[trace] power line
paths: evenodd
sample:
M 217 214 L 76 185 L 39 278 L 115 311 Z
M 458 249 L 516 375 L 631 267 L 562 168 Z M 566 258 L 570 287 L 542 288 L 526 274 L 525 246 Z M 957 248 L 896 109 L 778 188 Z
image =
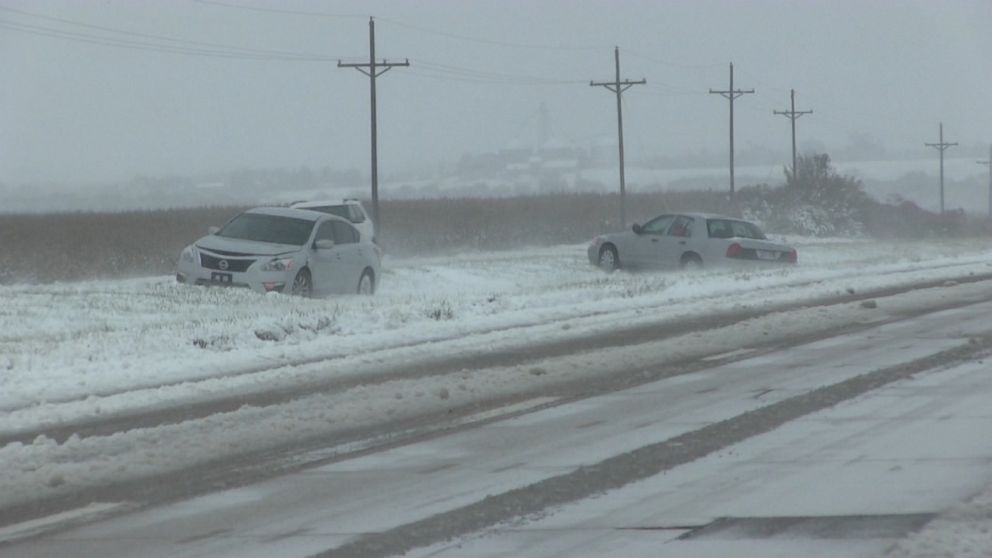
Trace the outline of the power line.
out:
M 795 110 L 795 89 L 790 89 L 791 109 L 788 111 L 783 111 L 773 110 L 773 115 L 783 115 L 790 119 L 791 123 L 792 137 L 792 168 L 793 178 L 795 179 L 797 175 L 797 162 L 796 139 L 796 121 L 802 116 L 806 114 L 812 114 L 814 110 L 802 111 Z
M 571 81 L 560 81 L 548 80 L 544 81 L 521 79 L 508 79 L 477 77 L 432 71 L 410 70 L 406 75 L 425 78 L 445 82 L 457 82 L 482 85 L 535 86 L 552 86 L 573 85 L 577 82 Z
M 940 213 L 944 214 L 945 210 L 944 195 L 944 152 L 950 147 L 957 146 L 959 143 L 950 143 L 944 142 L 943 133 L 943 127 L 942 122 L 939 125 L 939 143 L 925 143 L 924 145 L 928 147 L 932 147 L 936 149 L 940 152 Z
M 421 59 L 411 59 L 419 66 L 440 73 L 464 77 L 477 78 L 481 80 L 490 80 L 501 83 L 510 82 L 526 82 L 534 84 L 563 85 L 571 85 L 585 83 L 584 80 L 570 79 L 552 79 L 534 75 L 514 74 L 481 70 L 428 61 Z
M 388 18 L 379 18 L 379 20 L 401 27 L 439 36 L 473 43 L 510 48 L 538 50 L 563 51 L 585 51 L 598 50 L 604 47 L 597 45 L 562 45 L 512 42 L 500 40 L 457 34 L 408 23 Z
M 382 231 L 382 221 L 379 209 L 378 182 L 377 133 L 377 112 L 376 79 L 380 76 L 394 67 L 410 66 L 409 59 L 402 62 L 377 61 L 375 51 L 375 20 L 370 16 L 369 21 L 369 63 L 345 63 L 338 61 L 338 68 L 353 68 L 364 74 L 370 78 L 370 117 L 371 139 L 371 191 L 374 219 L 377 227 Z
M 476 77 L 432 71 L 411 70 L 405 74 L 408 75 L 444 82 L 456 82 L 481 85 L 499 85 L 533 87 L 549 87 L 572 86 L 578 83 L 585 83 L 572 80 L 538 80 L 503 78 L 496 78 Z M 411 63 L 416 62 L 411 58 Z
M 41 36 L 57 38 L 98 45 L 148 51 L 191 55 L 263 60 L 314 61 L 333 61 L 342 59 L 319 54 L 243 47 L 219 43 L 182 39 L 170 36 L 136 32 L 77 21 L 0 6 L 0 9 L 20 15 L 103 32 L 137 38 L 131 39 L 91 34 L 0 19 L 0 27 Z M 578 79 L 550 79 L 539 76 L 488 72 L 418 59 L 417 64 L 440 75 L 419 72 L 415 75 L 439 79 L 480 83 L 489 83 L 535 85 L 572 85 L 585 82 Z M 207 0 L 196 0 L 200 3 L 256 11 L 286 13 L 302 15 L 324 15 L 330 17 L 353 17 L 349 15 L 338 15 L 233 5 Z
M 714 64 L 683 64 L 660 59 L 627 49 L 623 49 L 624 53 L 659 65 L 686 70 L 702 70 L 715 68 L 723 65 L 722 63 Z
M 702 92 L 697 89 L 692 89 L 685 87 L 669 85 L 662 83 L 654 83 L 648 84 L 646 88 L 647 90 L 656 96 L 663 97 L 688 96 L 699 96 L 706 95 L 706 92 Z
M 743 76 L 758 85 L 763 87 L 763 89 L 768 89 L 774 91 L 788 92 L 791 88 L 784 87 L 776 83 L 772 83 L 765 79 L 760 78 L 754 73 L 746 70 L 739 72 Z
M 585 51 L 601 49 L 602 45 L 571 45 L 524 43 L 464 35 L 413 24 L 390 18 L 378 17 L 378 22 L 383 22 L 429 34 L 462 41 L 495 46 L 524 49 L 568 51 Z M 213 0 L 193 0 L 197 3 L 232 9 L 269 13 L 276 13 L 311 17 L 340 18 L 364 18 L 368 16 L 353 14 L 338 14 L 316 11 L 310 11 L 246 6 Z
M 223 58 L 259 60 L 302 61 L 316 61 L 327 62 L 335 60 L 333 57 L 303 53 L 288 53 L 284 51 L 268 51 L 235 47 L 220 46 L 213 48 L 198 46 L 196 42 L 173 39 L 175 45 L 97 35 L 0 19 L 0 28 L 16 31 L 28 34 L 103 46 L 143 51 Z
M 267 50 L 229 45 L 217 43 L 184 39 L 162 35 L 144 33 L 108 27 L 31 12 L 4 6 L 0 6 L 0 10 L 25 16 L 63 24 L 143 39 L 173 43 L 179 46 L 201 47 L 214 48 L 266 56 L 277 55 L 282 55 L 294 57 L 305 56 L 318 56 L 303 53 L 277 50 Z
M 622 93 L 635 85 L 642 85 L 647 83 L 645 78 L 638 81 L 625 80 L 621 81 L 620 76 L 620 66 L 619 47 L 615 47 L 615 80 L 611 82 L 596 82 L 590 81 L 590 86 L 601 86 L 616 94 L 618 131 L 619 167 L 620 193 L 620 223 L 622 227 L 626 227 L 624 154 L 622 108 Z
M 363 19 L 369 16 L 358 14 L 339 14 L 324 12 L 296 10 L 281 8 L 274 8 L 260 7 L 228 3 L 215 0 L 192 0 L 195 2 L 201 4 L 231 9 L 264 13 L 275 13 L 289 15 L 296 15 L 310 17 L 317 17 L 333 19 Z
M 710 89 L 708 94 L 718 94 L 729 100 L 729 175 L 730 197 L 733 202 L 735 194 L 735 176 L 734 153 L 734 100 L 746 94 L 754 94 L 754 89 L 746 90 L 734 89 L 734 65 L 730 62 L 729 81 L 729 89 L 723 91 Z

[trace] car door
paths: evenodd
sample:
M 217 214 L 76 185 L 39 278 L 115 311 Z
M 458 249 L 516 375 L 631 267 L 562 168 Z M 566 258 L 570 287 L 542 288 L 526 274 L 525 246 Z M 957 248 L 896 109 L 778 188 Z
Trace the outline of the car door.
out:
M 677 267 L 681 265 L 682 255 L 688 251 L 694 251 L 692 246 L 693 232 L 695 221 L 692 217 L 681 215 L 675 218 L 663 237 L 659 242 L 657 254 L 660 259 L 660 265 L 664 267 Z
M 631 239 L 629 255 L 620 254 L 621 261 L 638 268 L 655 268 L 662 265 L 660 253 L 666 233 L 676 216 L 672 215 L 662 215 L 651 220 L 641 227 L 640 232 Z
M 349 272 L 345 255 L 346 251 L 337 244 L 334 225 L 338 221 L 331 219 L 327 219 L 318 226 L 311 248 L 310 261 L 314 292 L 320 297 L 328 294 L 346 292 L 344 288 L 349 278 Z M 316 247 L 319 241 L 330 242 L 332 246 L 320 248 Z
M 362 245 L 359 241 L 360 234 L 354 226 L 342 220 L 334 220 L 333 225 L 336 248 L 339 252 L 343 266 L 342 279 L 343 283 L 339 292 L 350 293 L 356 292 L 361 275 L 365 267 L 365 259 Z

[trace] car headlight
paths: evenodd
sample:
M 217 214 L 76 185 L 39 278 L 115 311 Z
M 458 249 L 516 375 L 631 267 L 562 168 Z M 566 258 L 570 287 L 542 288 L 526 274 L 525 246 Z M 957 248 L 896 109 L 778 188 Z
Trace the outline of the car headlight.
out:
M 275 258 L 264 264 L 261 270 L 264 271 L 285 271 L 290 270 L 294 267 L 294 262 L 293 258 Z
M 198 253 L 196 249 L 193 245 L 189 245 L 183 250 L 181 254 L 181 260 L 191 263 L 198 263 Z

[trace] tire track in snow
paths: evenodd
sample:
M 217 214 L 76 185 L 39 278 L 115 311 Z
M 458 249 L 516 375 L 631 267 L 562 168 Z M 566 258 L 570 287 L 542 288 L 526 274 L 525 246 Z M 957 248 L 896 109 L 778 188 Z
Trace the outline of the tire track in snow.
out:
M 612 330 L 609 334 L 581 335 L 550 343 L 509 346 L 496 351 L 462 353 L 455 357 L 441 357 L 407 365 L 387 367 L 355 377 L 306 382 L 264 391 L 219 396 L 194 403 L 185 402 L 163 408 L 150 410 L 145 409 L 103 416 L 89 416 L 69 424 L 39 426 L 0 434 L 0 447 L 16 442 L 29 444 L 39 436 L 45 436 L 60 443 L 74 435 L 79 437 L 102 436 L 138 428 L 150 428 L 204 418 L 217 414 L 235 411 L 245 406 L 262 407 L 282 404 L 317 394 L 341 392 L 361 386 L 376 385 L 392 381 L 444 376 L 469 368 L 479 369 L 522 365 L 537 360 L 647 342 L 726 326 L 797 308 L 837 305 L 896 295 L 917 290 L 940 287 L 949 283 L 946 277 L 911 284 L 770 305 L 759 309 L 738 310 Z M 285 367 L 334 361 L 333 358 L 316 357 L 272 366 L 261 366 L 227 376 L 213 377 L 209 380 L 277 370 Z M 992 273 L 961 276 L 953 280 L 953 284 L 966 284 L 992 280 Z M 794 344 L 807 341 L 805 336 L 788 342 Z M 718 356 L 724 349 L 718 348 L 710 356 Z M 780 339 L 768 344 L 779 346 L 783 343 Z M 150 389 L 156 389 L 172 384 L 160 384 Z M 509 330 L 497 329 L 486 333 Z M 192 383 L 179 381 L 176 385 Z

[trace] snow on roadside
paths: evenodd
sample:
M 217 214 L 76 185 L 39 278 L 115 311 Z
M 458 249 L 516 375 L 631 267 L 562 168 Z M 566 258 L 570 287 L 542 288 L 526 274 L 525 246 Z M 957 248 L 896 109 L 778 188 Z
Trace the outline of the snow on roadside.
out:
M 246 406 L 238 410 L 172 425 L 135 429 L 106 436 L 72 437 L 61 444 L 41 435 L 30 444 L 12 443 L 0 449 L 0 507 L 74 491 L 83 487 L 124 482 L 178 470 L 219 459 L 385 421 L 401 421 L 406 418 L 506 396 L 532 394 L 542 386 L 626 370 L 641 369 L 667 361 L 691 358 L 713 353 L 715 347 L 744 347 L 767 341 L 770 334 L 804 334 L 829 330 L 848 323 L 881 321 L 887 315 L 940 303 L 948 295 L 943 288 L 924 293 L 916 292 L 885 299 L 883 311 L 868 311 L 858 303 L 802 309 L 787 313 L 776 313 L 718 329 L 627 347 L 556 357 L 520 366 L 473 369 L 413 380 L 400 379 L 373 385 L 362 385 L 337 393 L 320 394 L 265 408 Z M 792 395 L 786 389 L 759 400 L 751 398 L 741 404 L 764 406 L 776 398 Z M 961 293 L 987 292 L 985 285 L 964 285 L 954 288 Z M 740 410 L 728 405 L 722 412 L 733 413 Z M 836 381 L 824 377 L 811 382 Z
M 982 492 L 952 508 L 931 521 L 921 530 L 900 541 L 887 551 L 887 555 L 902 558 L 987 558 L 992 555 L 992 485 Z
M 819 241 L 800 245 L 801 266 L 760 270 L 711 270 L 698 274 L 604 274 L 588 265 L 582 245 L 389 262 L 380 293 L 371 298 L 345 297 L 321 300 L 302 300 L 279 295 L 261 296 L 245 291 L 190 288 L 163 278 L 0 288 L 0 414 L 70 402 L 88 402 L 96 414 L 104 397 L 143 390 L 146 402 L 158 390 L 182 386 L 202 396 L 225 388 L 265 389 L 266 376 L 244 374 L 310 360 L 337 358 L 348 365 L 383 361 L 382 351 L 417 345 L 426 353 L 434 353 L 433 343 L 475 338 L 480 348 L 494 342 L 491 332 L 532 327 L 580 318 L 645 311 L 649 308 L 701 313 L 732 304 L 761 304 L 761 294 L 802 287 L 796 297 L 885 284 L 897 280 L 885 274 L 903 273 L 903 279 L 958 274 L 962 270 L 938 266 L 980 266 L 990 260 L 990 245 L 975 243 L 887 244 Z M 348 373 L 343 367 L 328 367 L 326 374 Z M 524 336 L 518 333 L 507 336 L 519 343 Z M 470 341 L 456 347 L 468 350 Z

